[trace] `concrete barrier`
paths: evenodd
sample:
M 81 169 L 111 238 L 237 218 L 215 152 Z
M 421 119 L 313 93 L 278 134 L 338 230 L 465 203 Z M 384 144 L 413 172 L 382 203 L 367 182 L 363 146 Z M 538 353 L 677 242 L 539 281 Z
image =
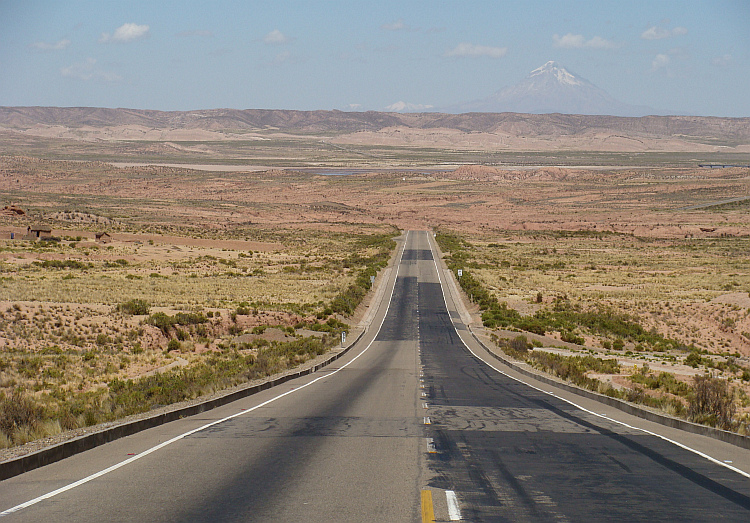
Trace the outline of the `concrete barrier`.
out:
M 313 367 L 270 379 L 262 383 L 193 405 L 115 426 L 95 432 L 13 459 L 0 463 L 0 481 L 58 461 L 123 437 L 173 421 L 213 409 L 312 373 L 332 363 L 350 351 L 362 338 L 367 331 L 363 330 L 346 348 Z
M 558 381 L 544 375 L 536 373 L 524 368 L 512 361 L 503 357 L 489 349 L 485 344 L 470 328 L 472 336 L 489 355 L 516 371 L 531 378 L 567 391 L 610 406 L 627 413 L 650 421 L 696 434 L 707 436 L 746 449 L 750 449 L 750 438 L 731 432 L 706 426 L 647 410 L 634 404 L 581 388 L 574 385 Z

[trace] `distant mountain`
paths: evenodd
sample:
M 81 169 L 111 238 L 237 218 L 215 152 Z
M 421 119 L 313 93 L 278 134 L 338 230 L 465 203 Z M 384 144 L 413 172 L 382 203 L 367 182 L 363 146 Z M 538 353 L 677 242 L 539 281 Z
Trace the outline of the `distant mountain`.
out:
M 478 113 L 450 114 L 433 112 L 409 113 L 273 110 L 245 109 L 218 109 L 187 111 L 164 111 L 83 107 L 0 107 L 0 132 L 28 132 L 48 136 L 51 128 L 74 129 L 81 136 L 90 131 L 94 137 L 106 138 L 96 134 L 95 129 L 111 129 L 110 140 L 119 135 L 121 129 L 130 127 L 146 130 L 196 129 L 216 132 L 230 138 L 243 136 L 235 132 L 270 131 L 314 133 L 320 132 L 340 134 L 364 132 L 383 132 L 389 129 L 451 129 L 466 133 L 492 133 L 510 136 L 543 137 L 553 140 L 600 134 L 632 138 L 638 140 L 679 138 L 697 144 L 744 146 L 750 145 L 750 118 L 734 118 L 687 116 L 667 116 L 627 117 L 599 115 L 558 114 Z
M 553 113 L 591 115 L 606 115 L 636 117 L 659 113 L 653 109 L 643 106 L 635 106 L 623 103 L 612 98 L 607 92 L 588 81 L 572 73 L 553 61 L 549 61 L 541 67 L 534 70 L 518 84 L 501 90 L 487 98 L 440 109 L 444 112 L 455 113 L 478 112 L 510 112 L 534 114 L 549 114 Z

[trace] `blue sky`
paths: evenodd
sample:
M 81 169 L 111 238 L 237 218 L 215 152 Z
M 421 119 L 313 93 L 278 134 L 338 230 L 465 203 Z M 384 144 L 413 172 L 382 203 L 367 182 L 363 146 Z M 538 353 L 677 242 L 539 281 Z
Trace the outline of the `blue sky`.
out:
M 383 110 L 401 101 L 414 107 L 438 107 L 485 97 L 518 81 L 549 60 L 555 61 L 627 103 L 690 114 L 741 117 L 750 117 L 750 0 L 678 1 L 516 1 L 371 1 L 122 1 L 114 0 L 76 1 L 0 0 L 0 105 L 89 106 L 169 110 L 236 108 Z

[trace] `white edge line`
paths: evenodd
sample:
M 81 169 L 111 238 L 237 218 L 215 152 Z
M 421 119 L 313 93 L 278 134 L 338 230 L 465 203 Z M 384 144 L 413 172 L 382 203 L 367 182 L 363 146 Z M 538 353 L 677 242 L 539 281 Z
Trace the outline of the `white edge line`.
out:
M 446 496 L 449 518 L 452 521 L 461 521 L 461 516 L 460 509 L 456 494 L 453 490 L 446 490 L 445 492 Z
M 574 402 L 556 394 L 537 387 L 523 380 L 510 375 L 486 361 L 474 352 L 463 339 L 453 323 L 451 322 L 458 337 L 469 352 L 492 369 L 501 374 L 518 382 L 525 384 L 533 389 L 561 400 L 583 411 L 603 419 L 610 421 L 628 428 L 642 432 L 659 438 L 691 452 L 700 456 L 712 462 L 735 472 L 747 478 L 750 478 L 750 473 L 744 471 L 721 461 L 693 448 L 654 432 L 638 427 L 632 426 L 626 423 L 589 410 Z M 449 311 L 439 267 L 433 249 L 433 259 L 440 284 L 446 310 Z M 432 240 L 428 235 L 428 241 L 431 245 Z
M 349 366 L 366 352 L 374 342 L 387 316 L 395 289 L 401 262 L 406 245 L 408 241 L 409 231 L 407 231 L 403 246 L 396 265 L 397 269 L 385 313 L 376 333 L 368 344 L 360 353 L 338 369 L 330 373 L 321 376 L 307 383 L 283 393 L 253 407 L 212 422 L 174 437 L 123 461 L 86 477 L 40 496 L 26 502 L 0 512 L 0 517 L 6 516 L 63 493 L 107 474 L 195 433 L 261 408 L 288 395 L 301 390 L 319 381 L 332 376 Z

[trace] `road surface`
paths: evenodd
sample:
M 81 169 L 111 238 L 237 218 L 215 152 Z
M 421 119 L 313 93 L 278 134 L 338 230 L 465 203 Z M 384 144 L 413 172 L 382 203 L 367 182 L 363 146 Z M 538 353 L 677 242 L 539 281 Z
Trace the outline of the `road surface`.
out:
M 497 371 L 480 359 L 486 357 L 464 326 L 443 269 L 435 260 L 432 238 L 427 232 L 408 232 L 386 285 L 386 291 L 368 333 L 348 355 L 322 370 L 220 408 L 133 435 L 0 483 L 0 508 L 6 521 L 301 521 L 391 522 L 436 520 L 491 521 L 667 521 L 750 521 L 750 452 L 709 439 L 662 428 L 568 393 L 563 393 L 524 377 L 529 386 L 488 358 Z M 680 439 L 683 448 L 663 438 Z M 637 427 L 661 433 L 661 438 Z M 713 461 L 689 449 L 706 453 Z

